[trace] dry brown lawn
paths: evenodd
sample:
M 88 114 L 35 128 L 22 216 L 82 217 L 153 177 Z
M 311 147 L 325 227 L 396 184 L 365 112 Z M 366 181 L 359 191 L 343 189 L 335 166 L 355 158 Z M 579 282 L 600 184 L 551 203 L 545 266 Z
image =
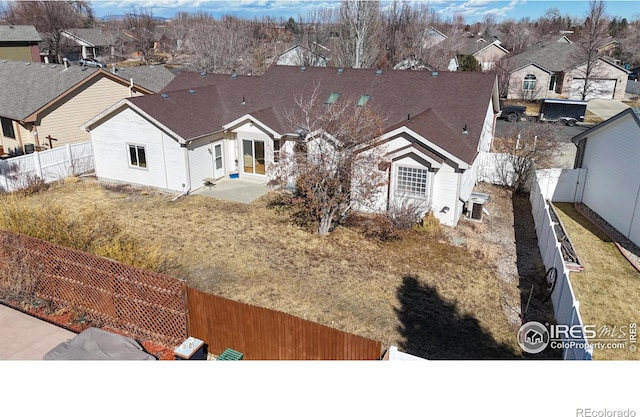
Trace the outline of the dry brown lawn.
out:
M 555 203 L 556 211 L 570 238 L 576 252 L 584 267 L 584 271 L 571 273 L 571 282 L 576 297 L 580 302 L 580 311 L 584 324 L 596 325 L 598 333 L 603 325 L 620 330 L 623 325 L 627 334 L 629 322 L 640 323 L 640 304 L 637 299 L 640 292 L 640 273 L 624 258 L 610 238 L 575 210 L 571 203 Z M 605 350 L 594 350 L 593 359 L 615 359 L 620 360 L 639 359 L 639 354 L 625 349 L 609 349 Z
M 509 196 L 496 187 L 494 199 L 488 207 L 496 211 L 485 225 L 462 220 L 459 228 L 449 229 L 436 239 L 423 232 L 411 231 L 397 241 L 385 242 L 365 237 L 356 230 L 340 227 L 328 236 L 322 237 L 293 225 L 286 215 L 267 207 L 270 194 L 249 205 L 192 195 L 172 203 L 172 195 L 148 189 L 136 189 L 129 186 L 105 187 L 89 177 L 80 181 L 67 181 L 53 185 L 49 191 L 31 196 L 35 205 L 40 198 L 54 199 L 75 212 L 96 207 L 111 213 L 116 221 L 137 237 L 160 243 L 168 256 L 176 259 L 181 268 L 175 269 L 175 275 L 186 278 L 190 286 L 236 300 L 285 312 L 339 329 L 381 341 L 384 347 L 394 343 L 405 351 L 429 358 L 517 358 L 523 355 L 516 342 L 520 301 L 517 276 L 506 277 L 500 266 L 501 258 L 513 264 L 513 237 L 513 213 Z

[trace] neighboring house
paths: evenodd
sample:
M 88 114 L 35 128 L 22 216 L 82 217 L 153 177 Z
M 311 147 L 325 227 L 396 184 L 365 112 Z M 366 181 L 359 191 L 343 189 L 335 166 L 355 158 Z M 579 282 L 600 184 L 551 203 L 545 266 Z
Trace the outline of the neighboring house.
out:
M 629 108 L 571 139 L 578 146 L 575 168 L 585 168 L 586 172 L 582 202 L 593 210 L 611 225 L 636 244 L 640 246 L 640 180 L 640 124 L 640 108 Z
M 104 59 L 114 57 L 114 46 L 100 28 L 95 28 L 86 29 L 80 28 L 75 29 L 67 29 L 60 32 L 62 36 L 70 40 L 75 47 L 68 58 L 72 60 L 76 60 L 89 57 L 99 59 Z
M 481 66 L 482 71 L 489 71 L 493 69 L 496 62 L 502 59 L 509 54 L 508 50 L 501 46 L 501 43 L 498 39 L 488 43 L 483 37 L 472 37 L 471 35 L 464 40 L 464 42 L 458 51 L 458 55 L 472 55 Z
M 342 99 L 373 107 L 386 118 L 384 132 L 375 146 L 383 150 L 387 164 L 374 168 L 384 170 L 390 182 L 381 191 L 380 211 L 408 196 L 428 202 L 434 213 L 445 225 L 456 225 L 476 183 L 480 152 L 489 151 L 493 135 L 495 115 L 499 109 L 496 76 L 480 73 L 434 73 L 418 71 L 386 71 L 308 67 L 272 66 L 261 76 L 180 73 L 160 94 L 124 99 L 81 126 L 91 132 L 97 175 L 100 180 L 127 182 L 179 192 L 187 192 L 202 187 L 206 182 L 236 173 L 243 178 L 267 183 L 273 165 L 278 161 L 281 149 L 291 151 L 299 133 L 286 116 L 296 108 L 296 99 L 310 98 L 314 91 L 323 99 L 322 108 Z
M 422 43 L 422 48 L 430 48 L 447 39 L 446 35 L 435 28 L 431 27 L 423 32 Z
M 167 84 L 168 80 L 161 86 L 149 81 L 149 77 L 140 77 L 141 83 L 136 82 L 138 77 L 122 77 L 101 69 L 53 64 L 28 63 L 12 61 L 0 61 L 0 77 L 2 84 L 0 91 L 0 117 L 1 121 L 0 142 L 5 153 L 19 153 L 71 143 L 87 141 L 91 138 L 88 133 L 80 130 L 79 126 L 87 120 L 117 102 L 122 98 L 152 93 Z
M 32 62 L 40 62 L 40 52 L 37 44 L 42 41 L 40 36 L 34 26 L 28 25 L 0 25 L 0 60 L 8 60 Z
M 297 44 L 287 49 L 278 55 L 276 59 L 276 65 L 301 66 L 305 66 L 326 67 L 330 59 L 326 56 L 330 50 L 320 45 L 316 45 L 317 50 L 313 51 L 307 47 Z
M 544 98 L 558 98 L 581 99 L 581 91 L 585 81 L 585 75 L 586 62 L 579 62 L 579 47 L 571 42 L 564 42 L 564 35 L 558 42 L 538 43 L 527 48 L 522 52 L 508 59 L 507 64 L 510 69 L 507 99 L 515 99 L 538 100 Z M 592 98 L 623 99 L 627 82 L 628 70 L 600 56 L 597 61 L 590 77 L 587 100 Z

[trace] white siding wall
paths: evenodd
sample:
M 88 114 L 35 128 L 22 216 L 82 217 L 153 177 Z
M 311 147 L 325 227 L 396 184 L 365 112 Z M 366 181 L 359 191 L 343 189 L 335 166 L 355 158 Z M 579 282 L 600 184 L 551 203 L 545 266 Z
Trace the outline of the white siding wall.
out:
M 456 173 L 454 167 L 445 162 L 434 176 L 433 196 L 432 203 L 432 209 L 435 216 L 443 224 L 451 226 L 455 225 L 460 215 L 461 208 L 458 208 L 458 191 L 460 174 Z M 450 208 L 447 213 L 443 213 L 442 210 L 445 206 Z
M 206 178 L 214 178 L 213 165 L 213 150 L 212 139 L 205 139 L 189 144 L 188 148 L 189 162 L 189 166 L 192 183 L 192 190 L 202 187 L 204 184 L 203 180 Z
M 584 193 L 582 201 L 606 220 L 621 233 L 628 236 L 631 228 L 633 229 L 630 237 L 636 244 L 640 244 L 640 219 L 636 219 L 632 222 L 634 210 L 640 210 L 640 201 L 637 201 L 640 190 L 640 165 L 637 160 L 640 155 L 640 133 L 637 125 L 632 119 L 630 115 L 610 124 L 604 128 L 596 131 L 588 138 L 582 166 L 587 169 Z
M 45 138 L 48 134 L 57 139 L 53 144 L 53 148 L 69 143 L 83 142 L 90 140 L 90 134 L 80 129 L 80 125 L 122 99 L 130 96 L 129 87 L 103 77 L 72 96 L 71 98 L 58 105 L 54 110 L 44 116 L 37 128 L 40 145 L 44 146 L 47 142 Z
M 96 174 L 99 179 L 120 181 L 135 184 L 182 192 L 189 186 L 189 178 L 186 167 L 185 148 L 181 148 L 176 141 L 152 125 L 134 111 L 127 108 L 94 129 L 91 134 L 94 153 Z M 130 167 L 129 162 L 129 153 L 128 144 L 141 145 L 145 147 L 147 168 Z

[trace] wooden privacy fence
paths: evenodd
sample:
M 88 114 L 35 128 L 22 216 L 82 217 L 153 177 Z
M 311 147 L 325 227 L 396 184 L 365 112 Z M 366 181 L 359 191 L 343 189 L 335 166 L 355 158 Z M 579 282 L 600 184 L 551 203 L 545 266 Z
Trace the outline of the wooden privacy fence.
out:
M 0 230 L 0 269 L 3 273 L 1 279 L 7 280 L 8 274 L 21 274 L 22 282 L 31 284 L 30 292 L 40 298 L 86 313 L 90 319 L 98 320 L 124 332 L 139 340 L 151 340 L 165 343 L 169 346 L 176 346 L 187 337 L 187 317 L 186 284 L 182 281 L 157 273 L 126 265 L 85 252 L 61 246 L 26 236 Z
M 188 288 L 190 330 L 191 335 L 207 342 L 209 352 L 219 354 L 228 348 L 243 352 L 245 359 L 266 360 L 377 360 L 381 354 L 381 343 L 370 339 L 348 333 L 277 311 L 245 304 Z

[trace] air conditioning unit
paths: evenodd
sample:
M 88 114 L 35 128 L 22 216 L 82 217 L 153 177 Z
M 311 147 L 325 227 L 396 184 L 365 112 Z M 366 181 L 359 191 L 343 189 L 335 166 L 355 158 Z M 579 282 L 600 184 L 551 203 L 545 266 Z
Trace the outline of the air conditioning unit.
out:
M 479 193 L 475 192 L 470 194 L 469 200 L 465 203 L 466 210 L 466 214 L 467 218 L 478 221 L 481 221 L 483 217 L 483 213 L 485 212 L 484 205 L 488 203 L 491 199 L 491 195 L 484 193 Z

